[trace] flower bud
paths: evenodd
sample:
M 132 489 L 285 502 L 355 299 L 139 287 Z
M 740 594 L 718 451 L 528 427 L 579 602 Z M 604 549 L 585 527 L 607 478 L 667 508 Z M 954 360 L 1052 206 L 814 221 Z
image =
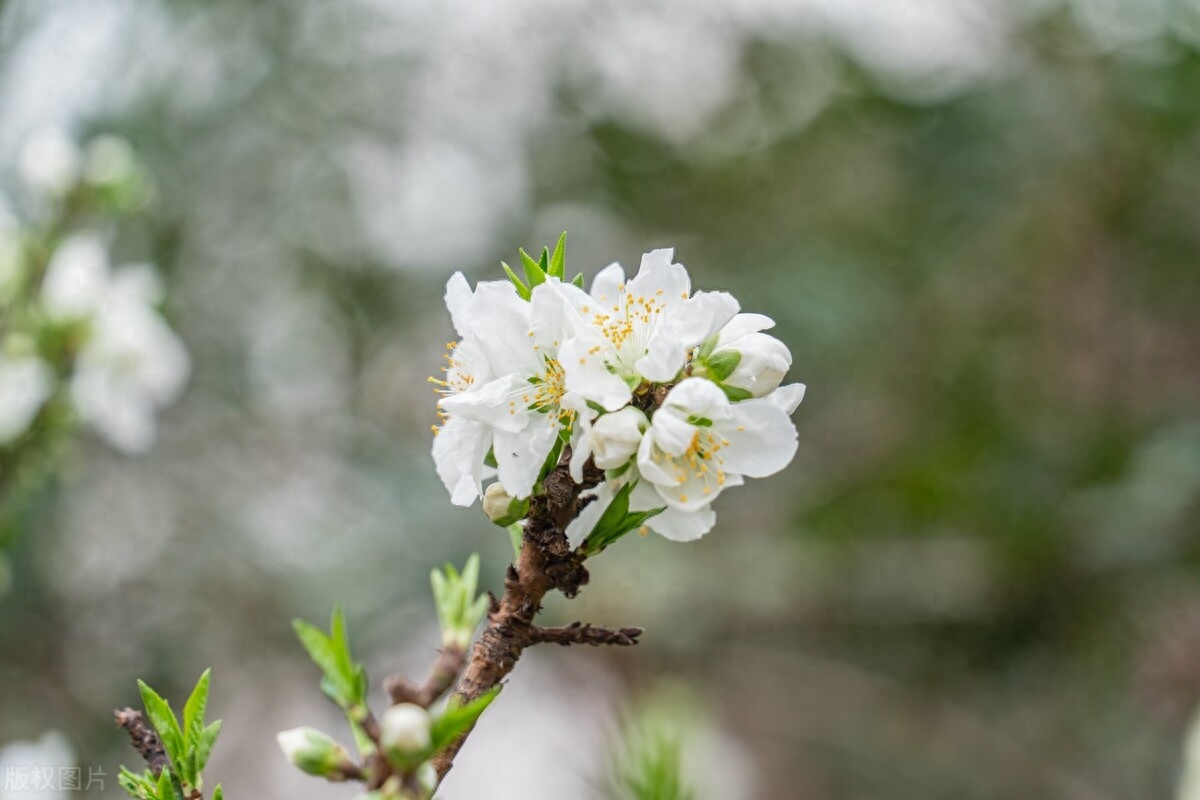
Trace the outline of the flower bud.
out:
M 484 511 L 492 522 L 502 527 L 507 527 L 524 518 L 529 509 L 529 499 L 514 499 L 507 493 L 499 482 L 494 482 L 486 488 L 482 504 Z
M 746 390 L 754 397 L 766 396 L 778 388 L 791 365 L 791 355 L 787 347 L 779 340 L 763 333 L 752 333 L 737 340 L 737 351 L 741 356 L 732 373 L 723 381 L 723 385 Z M 719 355 L 722 351 L 718 349 L 714 355 Z
M 402 703 L 391 707 L 384 712 L 380 720 L 380 742 L 389 754 L 410 757 L 419 755 L 428 748 L 431 742 L 431 717 L 425 709 L 412 703 Z
M 770 318 L 756 314 L 739 314 L 712 340 L 702 347 L 693 370 L 694 375 L 708 378 L 724 386 L 733 399 L 746 399 L 750 397 L 764 397 L 777 389 L 791 365 L 792 359 L 790 351 L 781 341 L 760 331 L 773 327 L 774 323 Z
M 322 732 L 310 727 L 302 727 L 281 732 L 277 736 L 277 741 L 286 758 L 293 764 L 306 773 L 332 780 L 340 780 L 344 778 L 344 768 L 352 762 L 350 755 L 345 748 Z
M 637 452 L 644 432 L 649 423 L 644 413 L 633 406 L 627 406 L 618 411 L 601 415 L 591 424 L 582 419 L 580 423 L 583 433 L 575 445 L 570 466 L 572 477 L 581 483 L 583 466 L 590 456 L 599 469 L 614 470 L 626 465 Z

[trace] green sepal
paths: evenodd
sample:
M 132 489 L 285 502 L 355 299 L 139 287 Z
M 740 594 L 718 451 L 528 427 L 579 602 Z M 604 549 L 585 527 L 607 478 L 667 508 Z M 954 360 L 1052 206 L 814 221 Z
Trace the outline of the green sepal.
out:
M 735 350 L 725 350 L 714 355 L 703 362 L 707 377 L 719 383 L 727 379 L 734 371 L 742 359 L 742 354 Z
M 531 291 L 529 287 L 525 285 L 507 263 L 501 262 L 502 267 L 513 284 L 520 297 L 527 301 L 531 299 Z
M 479 698 L 462 705 L 456 696 L 452 696 L 441 713 L 433 721 L 431 728 L 431 748 L 433 753 L 439 752 L 473 726 L 479 717 L 500 692 L 502 686 L 495 686 Z
M 713 334 L 701 343 L 694 356 L 695 360 L 699 361 L 703 361 L 709 358 L 716 347 L 719 338 L 719 334 Z
M 214 790 L 212 800 L 224 800 L 223 789 L 221 785 L 217 785 Z
M 754 398 L 753 393 L 748 390 L 741 387 L 732 386 L 721 384 L 720 387 L 731 402 L 738 402 Z
M 494 469 L 498 468 L 498 462 L 495 455 L 494 447 L 490 447 L 484 459 L 484 465 Z
M 545 272 L 539 262 L 535 260 L 522 249 L 519 252 L 530 291 L 538 285 L 545 282 L 547 277 Z
M 584 273 L 580 272 L 570 282 L 578 288 L 583 289 L 584 287 Z
M 558 240 L 552 255 L 549 261 L 549 266 L 548 273 L 550 277 L 556 277 L 561 280 L 564 280 L 565 256 L 565 249 L 567 234 L 565 230 Z

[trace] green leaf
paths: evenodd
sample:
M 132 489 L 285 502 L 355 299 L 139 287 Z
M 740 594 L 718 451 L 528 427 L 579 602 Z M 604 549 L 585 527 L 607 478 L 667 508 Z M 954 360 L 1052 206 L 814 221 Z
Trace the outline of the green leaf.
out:
M 196 747 L 198 769 L 202 771 L 206 766 L 214 746 L 220 733 L 222 726 L 222 720 L 217 720 L 202 730 L 200 734 Z
M 525 285 L 511 268 L 506 263 L 502 262 L 501 265 L 504 270 L 516 289 L 520 297 L 527 301 L 531 299 L 531 291 L 529 287 Z
M 741 387 L 730 386 L 722 384 L 720 387 L 724 392 L 731 402 L 738 402 L 754 398 L 753 394 L 748 390 Z
M 584 289 L 584 273 L 580 272 L 572 279 L 571 283 L 580 289 Z
M 353 661 L 346 632 L 345 620 L 341 610 L 336 608 L 331 623 L 331 634 L 327 635 L 311 623 L 298 619 L 292 622 L 298 636 L 311 658 L 323 672 L 321 687 L 323 692 L 347 712 L 365 700 L 365 679 L 360 666 Z
M 567 234 L 564 230 L 558 241 L 549 262 L 549 267 L 548 274 L 552 277 L 556 277 L 563 281 L 564 278 L 565 256 L 565 249 Z
M 490 447 L 485 457 L 484 462 L 485 465 L 494 469 L 499 467 L 495 456 L 494 447 Z
M 708 377 L 719 383 L 727 379 L 734 371 L 742 359 L 742 354 L 735 350 L 726 350 L 715 354 L 706 360 L 705 365 Z
M 212 800 L 224 800 L 223 789 L 221 785 L 217 785 L 214 790 Z
M 536 261 L 521 248 L 519 251 L 521 257 L 524 270 L 530 290 L 540 284 L 545 282 L 547 276 L 538 261 Z
M 538 484 L 551 472 L 558 466 L 564 444 L 561 436 L 555 443 L 547 457 L 539 474 Z
M 138 684 L 145 709 L 163 745 L 165 751 L 172 763 L 178 763 L 185 753 L 184 740 L 177 720 L 168 703 L 143 681 L 139 680 Z
M 147 773 L 139 775 L 122 766 L 118 775 L 118 784 L 131 796 L 140 800 L 148 800 L 152 797 L 157 797 L 157 782 Z
M 431 728 L 431 747 L 433 752 L 437 753 L 473 726 L 479 717 L 501 691 L 501 686 L 496 686 L 480 697 L 463 705 L 456 696 L 452 696 L 441 713 L 433 722 Z
M 185 747 L 192 748 L 198 746 L 200 735 L 204 727 L 204 718 L 206 713 L 211 677 L 211 669 L 207 669 L 201 676 L 188 700 L 185 704 L 183 730 Z
M 630 482 L 622 486 L 584 541 L 581 547 L 587 556 L 596 555 L 627 534 L 643 526 L 648 520 L 661 513 L 665 508 L 634 512 L 629 512 L 629 498 L 637 482 Z
M 541 269 L 548 277 L 550 276 L 549 269 L 549 261 L 550 255 L 547 248 L 544 246 L 538 262 Z

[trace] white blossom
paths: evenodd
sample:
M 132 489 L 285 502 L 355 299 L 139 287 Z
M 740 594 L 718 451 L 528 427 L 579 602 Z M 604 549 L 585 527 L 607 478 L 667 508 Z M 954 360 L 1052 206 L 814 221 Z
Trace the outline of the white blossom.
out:
M 494 434 L 494 451 L 499 481 L 507 493 L 517 499 L 529 497 L 543 465 L 563 432 L 578 416 L 589 413 L 583 398 L 569 393 L 565 384 L 565 369 L 559 358 L 559 346 L 577 331 L 556 284 L 545 283 L 537 287 L 528 302 L 521 299 L 510 284 L 495 282 L 478 285 L 470 323 L 493 373 L 499 376 L 477 390 L 444 397 L 439 403 L 443 411 L 490 426 Z
M 41 299 L 43 307 L 50 316 L 59 319 L 84 318 L 95 310 L 110 280 L 107 250 L 102 240 L 96 234 L 82 233 L 67 237 L 56 248 L 48 266 L 41 290 Z
M 30 188 L 54 197 L 63 196 L 74 187 L 79 178 L 82 159 L 79 149 L 71 137 L 60 128 L 47 128 L 34 132 L 23 146 L 19 158 L 19 167 L 21 178 Z
M 482 422 L 462 416 L 451 416 L 443 412 L 443 424 L 435 427 L 433 454 L 437 473 L 451 495 L 452 503 L 468 507 L 483 494 L 482 482 L 486 472 L 485 459 L 494 439 L 492 429 Z M 460 339 L 447 345 L 446 364 L 441 378 L 430 378 L 443 398 L 476 391 L 488 383 L 493 377 L 482 348 L 473 332 L 472 317 L 476 297 L 462 273 L 455 273 L 446 285 L 445 301 Z
M 153 307 L 162 297 L 157 277 L 148 266 L 125 267 L 112 276 L 91 319 L 88 339 L 79 354 L 71 384 L 71 396 L 81 418 L 118 449 L 131 454 L 147 452 L 155 438 L 157 412 L 178 399 L 190 373 L 190 358 L 182 343 Z
M 688 352 L 726 324 L 738 312 L 738 302 L 725 292 L 691 292 L 691 283 L 685 266 L 673 262 L 673 249 L 660 249 L 644 254 L 637 276 L 627 282 L 621 265 L 612 264 L 597 275 L 589 295 L 568 285 L 560 287 L 587 325 L 563 345 L 562 358 L 569 366 L 566 387 L 611 411 L 628 403 L 632 389 L 644 381 L 663 383 L 674 380 L 685 366 Z
M 145 452 L 154 443 L 157 412 L 178 398 L 190 373 L 190 360 L 185 348 L 154 307 L 162 298 L 162 288 L 156 273 L 147 265 L 128 266 L 116 271 L 110 270 L 106 248 L 95 234 L 78 234 L 63 240 L 52 257 L 41 290 L 42 305 L 51 318 L 86 322 L 87 333 L 71 379 L 71 397 L 81 418 L 118 449 L 133 454 Z
M 718 386 L 704 378 L 687 378 L 674 387 L 654 416 L 639 449 L 637 463 L 642 480 L 653 487 L 665 507 L 687 514 L 703 512 L 724 489 L 741 484 L 744 477 L 765 477 L 781 470 L 792 460 L 797 447 L 796 430 L 784 410 L 772 403 L 762 399 L 733 404 Z M 650 525 L 666 536 L 664 520 L 654 519 Z M 710 521 L 707 514 L 694 527 L 701 528 Z
M 46 400 L 53 391 L 54 381 L 53 371 L 44 361 L 33 355 L 11 357 L 0 354 L 0 445 L 7 444 L 21 436 L 28 428 Z

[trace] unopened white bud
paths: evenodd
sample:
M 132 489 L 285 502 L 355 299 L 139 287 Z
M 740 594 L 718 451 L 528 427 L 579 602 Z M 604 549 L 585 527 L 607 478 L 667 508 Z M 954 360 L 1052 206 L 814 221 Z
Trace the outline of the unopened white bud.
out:
M 774 323 L 770 318 L 757 314 L 739 314 L 720 331 L 711 350 L 705 355 L 692 374 L 711 378 L 729 389 L 739 390 L 753 397 L 764 397 L 777 389 L 791 365 L 792 356 L 785 344 L 761 331 L 773 327 Z
M 384 712 L 380 720 L 381 743 L 388 752 L 410 756 L 419 754 L 429 747 L 431 740 L 431 717 L 424 708 L 410 703 L 402 703 L 391 707 Z
M 486 488 L 482 502 L 483 510 L 491 521 L 499 526 L 506 527 L 524 518 L 529 506 L 529 499 L 518 500 L 511 497 L 499 482 L 494 482 Z
M 281 732 L 277 736 L 277 741 L 286 758 L 294 765 L 308 774 L 335 780 L 343 776 L 343 769 L 347 764 L 352 763 L 350 755 L 344 747 L 322 732 L 310 727 L 302 727 Z

